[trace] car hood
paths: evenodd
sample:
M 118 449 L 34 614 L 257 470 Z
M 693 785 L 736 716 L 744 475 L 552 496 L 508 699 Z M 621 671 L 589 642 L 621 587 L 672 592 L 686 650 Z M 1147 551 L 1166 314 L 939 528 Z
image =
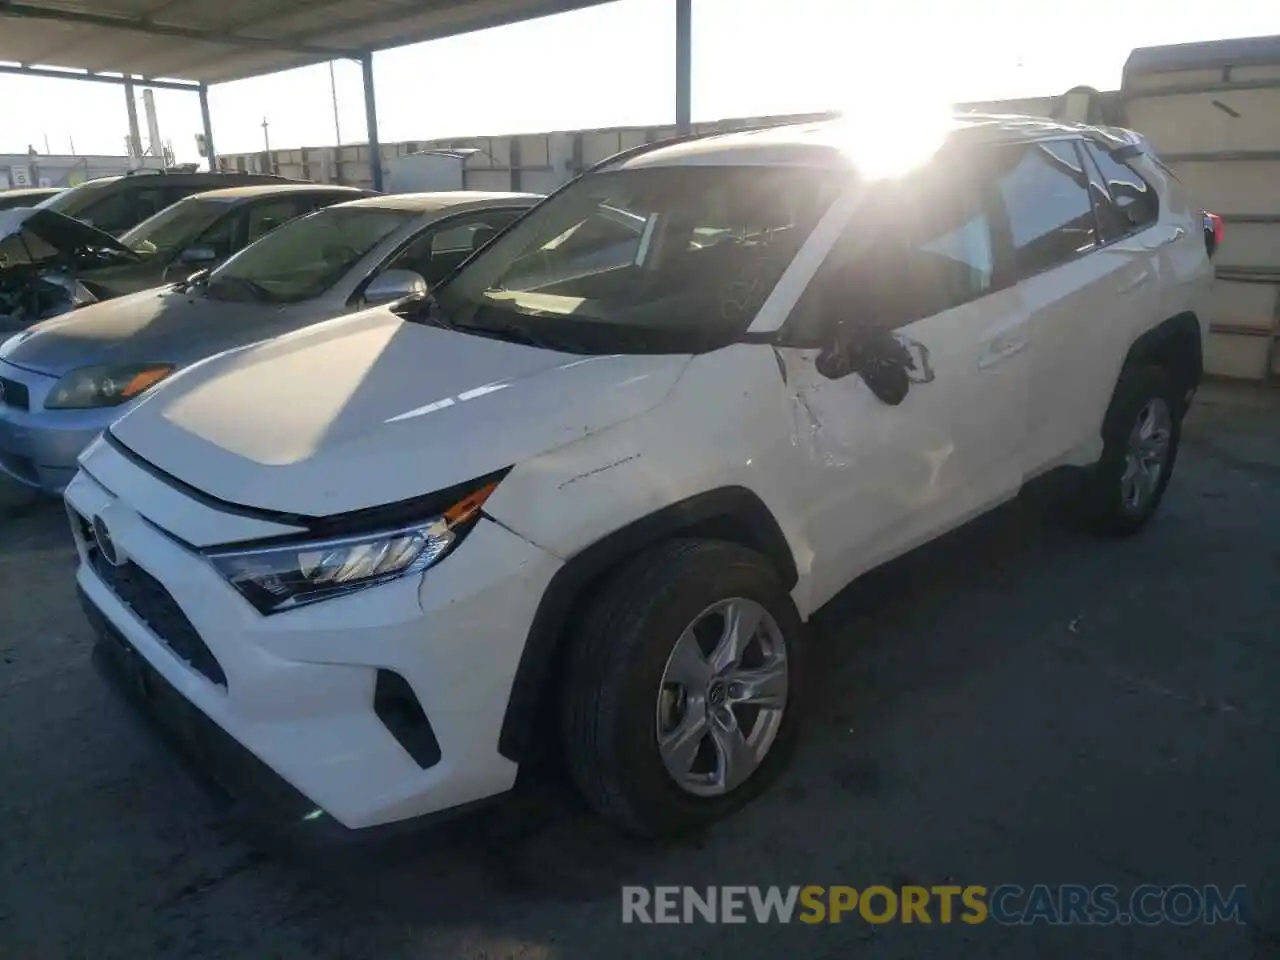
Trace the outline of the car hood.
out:
M 0 355 L 6 362 L 32 371 L 58 376 L 83 365 L 105 363 L 167 362 L 181 365 L 271 335 L 273 321 L 300 313 L 277 306 L 213 300 L 164 287 L 96 303 L 42 322 L 6 342 Z
M 128 260 L 138 260 L 139 256 L 110 235 L 83 222 L 48 209 L 34 208 L 15 208 L 0 211 L 0 243 L 25 232 L 34 236 L 61 255 L 68 257 L 87 249 L 108 250 Z
M 223 355 L 191 367 L 141 402 L 111 428 L 112 435 L 138 455 L 183 482 L 230 504 L 318 517 L 399 502 L 467 481 L 557 448 L 649 410 L 667 396 L 690 356 L 579 356 L 421 325 L 378 307 Z

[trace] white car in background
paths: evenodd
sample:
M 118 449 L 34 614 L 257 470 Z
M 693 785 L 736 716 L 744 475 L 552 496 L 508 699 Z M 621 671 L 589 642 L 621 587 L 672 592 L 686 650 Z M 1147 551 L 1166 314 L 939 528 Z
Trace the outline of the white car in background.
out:
M 1181 419 L 1200 380 L 1205 322 L 1196 307 L 1212 276 L 1198 209 L 1146 152 L 1101 130 L 1030 119 L 965 116 L 921 165 L 891 180 L 864 176 L 844 146 L 879 134 L 828 123 L 695 138 L 626 152 L 576 180 L 510 227 L 428 297 L 397 309 L 373 309 L 215 358 L 173 378 L 113 426 L 86 454 L 66 496 L 80 553 L 79 588 L 105 643 L 150 697 L 213 745 L 202 754 L 217 775 L 251 768 L 296 823 L 358 831 L 459 809 L 508 790 L 539 750 L 556 745 L 588 804 L 622 828 L 651 836 L 700 826 L 727 814 L 766 788 L 787 762 L 808 697 L 805 620 L 854 578 L 1015 496 L 1026 481 L 1061 467 L 1083 477 L 1082 513 L 1101 531 L 1132 534 L 1157 510 L 1175 464 Z M 618 234 L 618 209 L 643 228 Z

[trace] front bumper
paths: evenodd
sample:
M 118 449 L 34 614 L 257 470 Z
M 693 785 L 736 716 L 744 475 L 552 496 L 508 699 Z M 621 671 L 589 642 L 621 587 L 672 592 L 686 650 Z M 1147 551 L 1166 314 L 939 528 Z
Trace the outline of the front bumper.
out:
M 56 378 L 40 375 L 0 362 L 0 376 L 23 387 L 26 409 L 0 402 L 0 472 L 25 486 L 54 494 L 61 493 L 76 473 L 78 456 L 90 442 L 125 411 L 128 407 L 67 411 L 42 409 L 44 398 L 57 382 Z
M 280 808 L 286 817 L 330 818 L 347 830 L 358 830 L 451 810 L 505 792 L 514 785 L 517 766 L 498 754 L 498 739 L 506 703 L 533 612 L 559 561 L 495 524 L 482 520 L 458 551 L 424 576 L 406 578 L 267 618 L 259 614 L 196 552 L 162 531 L 132 506 L 116 472 L 111 493 L 82 471 L 67 488 L 66 498 L 81 559 L 77 580 L 93 618 L 115 646 L 132 650 L 153 687 L 171 692 L 180 707 L 167 712 L 167 726 L 189 744 L 194 715 L 199 741 L 231 741 L 281 781 L 264 796 L 242 776 L 243 763 L 226 764 L 188 748 L 208 775 L 245 800 Z M 436 744 L 436 753 L 419 751 L 375 701 L 388 674 L 400 678 L 425 715 Z M 160 598 L 123 584 L 97 560 L 84 521 L 97 517 L 108 527 L 117 553 Z M 203 647 L 216 664 L 213 669 L 193 643 Z

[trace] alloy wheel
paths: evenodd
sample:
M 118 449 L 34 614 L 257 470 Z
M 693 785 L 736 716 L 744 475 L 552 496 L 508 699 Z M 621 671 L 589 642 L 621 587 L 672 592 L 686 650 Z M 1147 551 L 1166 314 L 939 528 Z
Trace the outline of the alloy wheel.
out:
M 668 773 L 683 790 L 698 796 L 716 796 L 731 792 L 755 772 L 767 756 L 781 726 L 788 696 L 788 670 L 786 645 L 777 622 L 760 603 L 744 598 L 727 598 L 704 609 L 680 635 L 664 669 L 656 707 L 656 729 L 658 748 Z

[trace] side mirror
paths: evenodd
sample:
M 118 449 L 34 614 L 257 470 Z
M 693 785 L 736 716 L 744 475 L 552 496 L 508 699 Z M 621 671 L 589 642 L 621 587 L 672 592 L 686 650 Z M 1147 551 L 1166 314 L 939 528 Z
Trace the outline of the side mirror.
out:
M 911 382 L 910 372 L 917 366 L 910 350 L 889 330 L 859 325 L 850 327 L 840 325 L 816 359 L 815 367 L 821 375 L 830 379 L 839 379 L 852 374 L 858 374 L 879 400 L 889 405 L 898 405 L 907 397 Z
M 389 269 L 374 277 L 365 290 L 363 296 L 364 302 L 368 304 L 381 304 L 427 293 L 428 285 L 421 275 L 414 271 L 399 269 Z
M 209 247 L 191 247 L 184 250 L 180 256 L 180 261 L 185 264 L 208 264 L 218 259 L 217 252 L 213 249 Z

